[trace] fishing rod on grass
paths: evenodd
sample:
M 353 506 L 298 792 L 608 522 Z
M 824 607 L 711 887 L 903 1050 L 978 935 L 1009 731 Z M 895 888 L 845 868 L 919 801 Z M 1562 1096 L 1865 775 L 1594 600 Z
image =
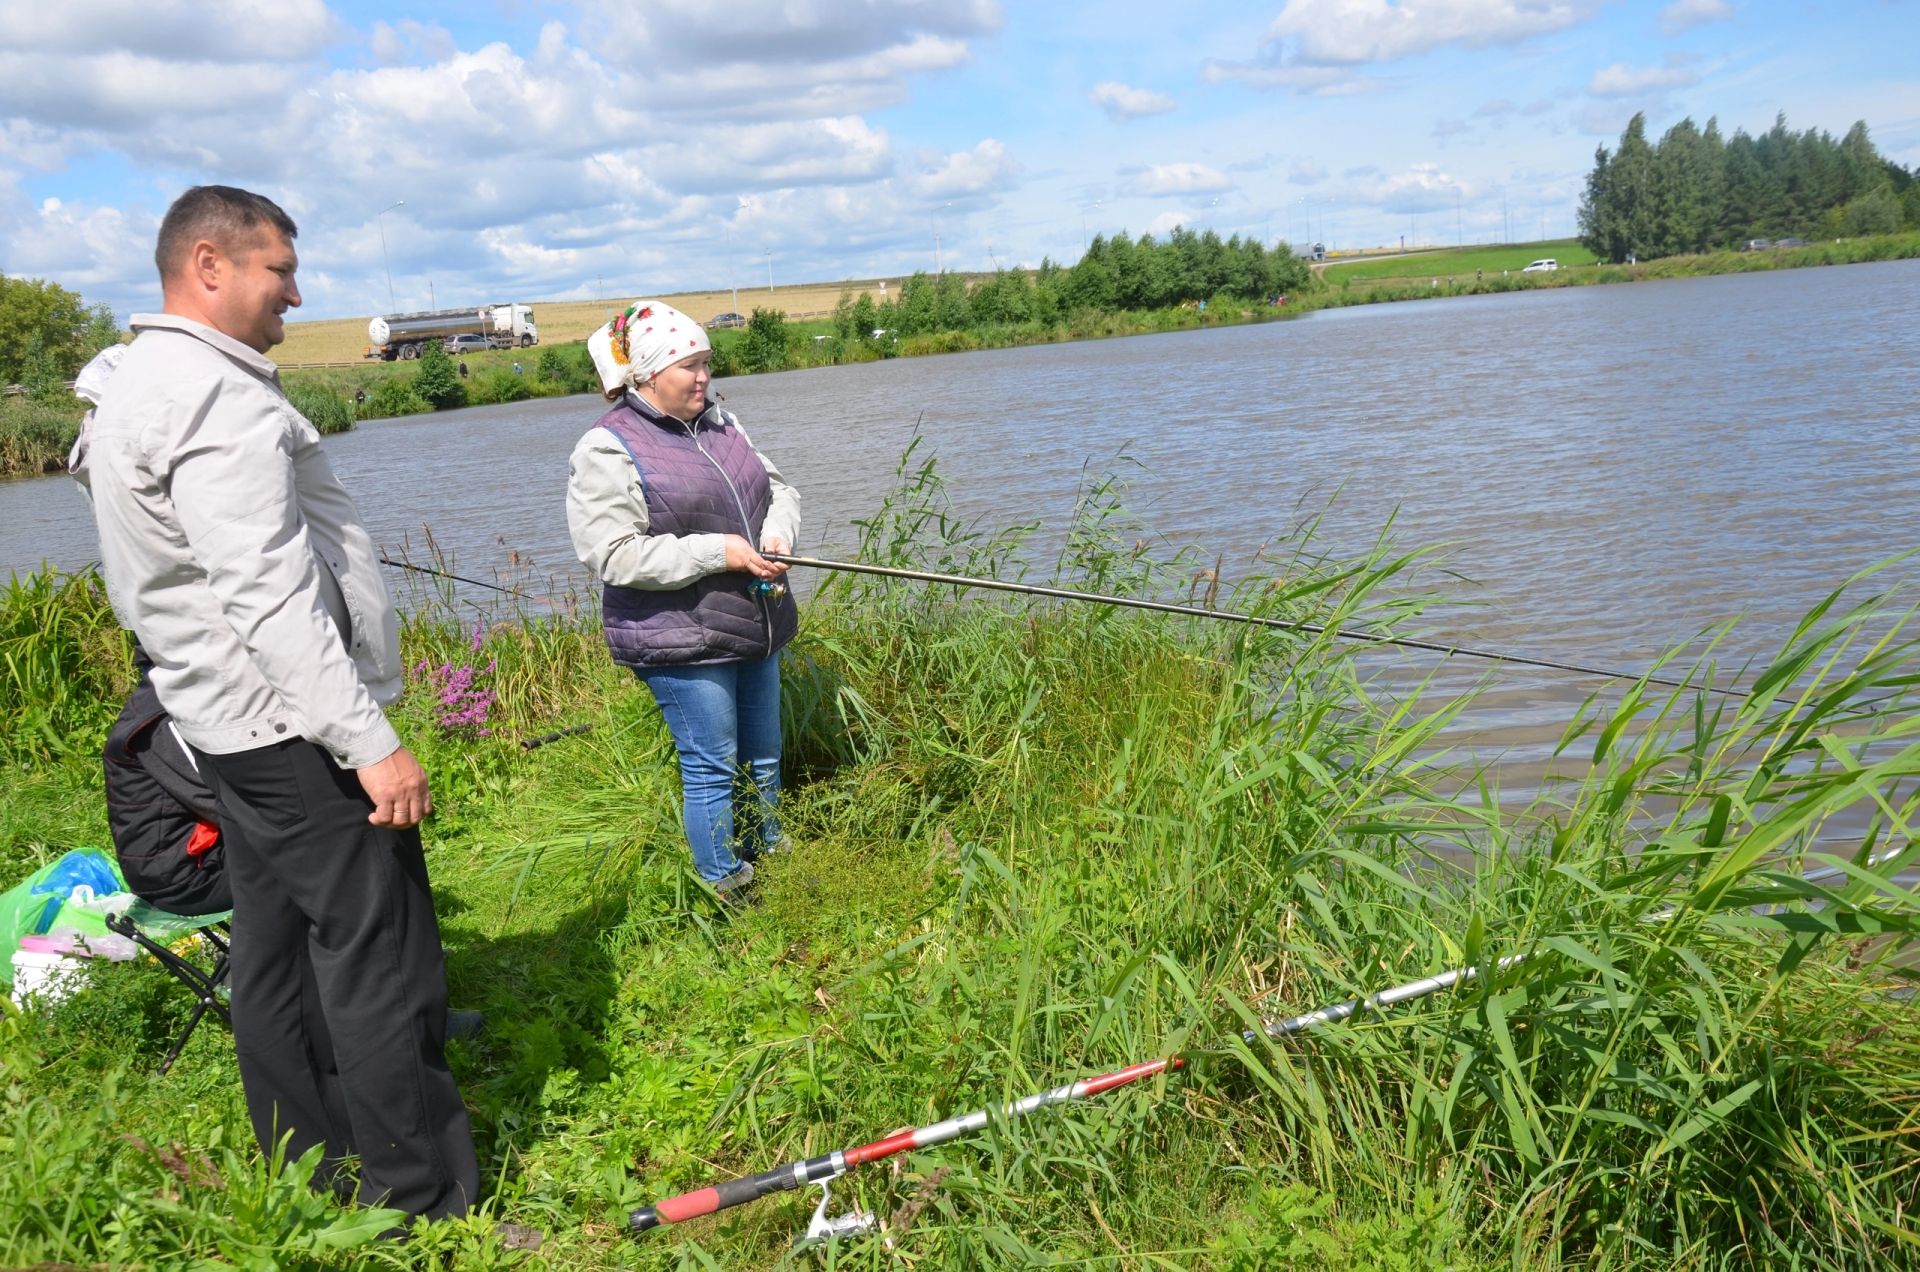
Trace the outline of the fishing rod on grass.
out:
M 917 1128 L 905 1129 L 865 1144 L 783 1164 L 768 1171 L 711 1185 L 632 1210 L 628 1221 L 631 1232 L 640 1233 L 738 1206 L 771 1194 L 816 1184 L 822 1192 L 802 1244 L 869 1233 L 879 1225 L 873 1213 L 860 1209 L 829 1217 L 830 1183 L 853 1168 L 915 1149 L 923 1149 L 980 1131 L 994 1121 L 1012 1121 L 1047 1108 L 1089 1099 L 1152 1076 L 1184 1068 L 1185 1058 L 1174 1056 L 1139 1063 L 1033 1094 L 992 1109 L 980 1109 Z M 1376 1011 L 1476 979 L 1480 969 L 1470 965 L 1276 1022 L 1242 1035 L 1250 1043 L 1262 1037 L 1279 1038 L 1348 1019 L 1363 1011 Z M 1504 970 L 1527 956 L 1519 953 L 1499 959 L 1494 970 Z
M 1703 689 L 1726 696 L 1747 697 L 1745 690 L 1705 685 L 1503 652 L 1327 626 L 1306 621 L 1286 620 L 1172 603 L 999 580 L 808 557 L 774 552 L 760 553 L 767 560 L 794 566 L 872 575 L 967 588 L 977 588 L 1140 609 L 1259 626 L 1314 635 L 1327 634 L 1349 641 L 1390 646 L 1574 673 L 1615 680 L 1635 680 L 1676 689 Z M 763 591 L 779 585 L 756 581 Z

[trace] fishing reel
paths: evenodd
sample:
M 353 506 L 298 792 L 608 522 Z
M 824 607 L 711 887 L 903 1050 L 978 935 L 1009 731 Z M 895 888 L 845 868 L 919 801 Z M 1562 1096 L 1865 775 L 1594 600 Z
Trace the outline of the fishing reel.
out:
M 804 1236 L 794 1242 L 793 1249 L 797 1250 L 815 1247 L 841 1238 L 861 1236 L 878 1229 L 879 1223 L 873 1211 L 857 1208 L 837 1216 L 830 1216 L 826 1214 L 830 1201 L 830 1184 L 835 1175 L 818 1181 L 821 1195 Z
M 776 600 L 786 595 L 788 589 L 784 579 L 776 579 L 768 580 L 755 578 L 749 584 L 749 592 L 754 595 L 761 596 Z

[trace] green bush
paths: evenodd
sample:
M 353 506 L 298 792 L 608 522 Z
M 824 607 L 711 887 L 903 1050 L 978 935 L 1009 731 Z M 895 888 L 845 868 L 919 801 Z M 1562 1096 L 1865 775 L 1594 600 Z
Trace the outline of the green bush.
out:
M 534 370 L 534 378 L 542 384 L 557 386 L 565 394 L 596 393 L 600 390 L 599 378 L 584 342 L 574 342 L 570 344 L 544 347 Z
M 494 369 L 476 377 L 469 392 L 469 401 L 475 405 L 528 400 L 534 392 L 524 376 L 514 374 L 508 369 Z
M 388 379 L 377 385 L 360 412 L 362 418 L 401 416 L 432 411 L 434 406 L 414 390 L 412 383 L 396 379 Z
M 324 436 L 349 431 L 355 426 L 352 408 L 346 400 L 323 387 L 309 383 L 292 383 L 286 387 L 287 396 L 292 405 Z
M 778 310 L 755 308 L 750 319 L 746 335 L 739 348 L 741 368 L 750 373 L 784 370 L 790 365 L 791 351 L 784 314 Z
M 467 388 L 460 378 L 453 361 L 438 343 L 429 343 L 422 351 L 412 385 L 413 391 L 434 409 L 453 409 L 467 405 Z
M 69 397 L 65 403 L 55 404 L 39 401 L 23 396 L 0 398 L 0 477 L 59 471 L 77 435 L 83 404 Z

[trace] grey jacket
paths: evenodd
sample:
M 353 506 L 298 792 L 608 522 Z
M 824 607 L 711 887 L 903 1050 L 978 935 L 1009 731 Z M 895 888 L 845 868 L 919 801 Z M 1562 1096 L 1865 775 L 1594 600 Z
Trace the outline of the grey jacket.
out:
M 135 339 L 101 394 L 86 460 L 108 594 L 120 621 L 135 632 L 153 663 L 153 687 L 186 741 L 208 754 L 234 753 L 302 736 L 325 747 L 345 768 L 365 767 L 389 756 L 401 743 L 381 709 L 403 690 L 397 620 L 372 542 L 323 452 L 316 430 L 287 402 L 273 362 L 239 342 L 192 320 L 165 315 L 133 315 Z

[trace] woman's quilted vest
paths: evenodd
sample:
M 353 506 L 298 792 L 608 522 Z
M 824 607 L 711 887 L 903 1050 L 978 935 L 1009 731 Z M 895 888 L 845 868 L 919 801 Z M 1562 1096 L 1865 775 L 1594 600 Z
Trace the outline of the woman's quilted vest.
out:
M 773 496 L 766 469 L 730 414 L 711 405 L 693 424 L 639 410 L 623 402 L 596 422 L 620 440 L 640 474 L 651 534 L 735 533 L 756 546 Z M 741 571 L 722 571 L 670 592 L 605 585 L 603 592 L 604 629 L 614 661 L 636 668 L 733 662 L 768 657 L 788 642 L 797 629 L 797 610 L 790 594 L 771 598 L 752 590 L 753 577 Z

